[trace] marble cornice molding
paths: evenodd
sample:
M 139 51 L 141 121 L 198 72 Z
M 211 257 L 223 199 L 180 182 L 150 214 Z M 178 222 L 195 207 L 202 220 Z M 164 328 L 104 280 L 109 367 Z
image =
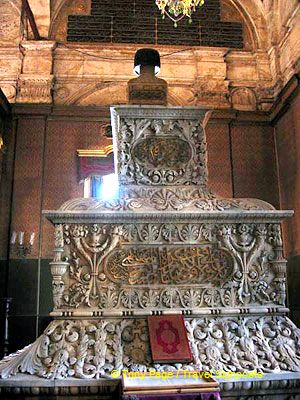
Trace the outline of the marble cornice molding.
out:
M 128 80 L 132 79 L 132 75 L 118 75 L 116 80 L 110 75 L 106 77 L 102 75 L 97 75 L 73 76 L 59 74 L 55 76 L 55 81 L 57 86 L 65 84 L 74 84 L 76 85 L 81 84 L 88 89 L 89 84 L 96 90 L 100 89 L 105 85 L 115 86 L 120 85 L 127 85 Z M 190 89 L 192 84 L 193 86 L 196 82 L 194 78 L 195 77 L 178 79 L 178 78 L 167 77 L 162 74 L 160 76 L 167 80 L 169 87 L 185 87 Z M 197 81 L 201 81 L 202 80 L 207 82 L 207 77 L 203 76 L 198 78 Z M 221 82 L 219 79 L 212 79 L 211 81 L 217 82 Z M 228 80 L 221 83 L 227 84 Z
M 241 91 L 238 101 L 234 100 L 233 104 L 236 109 L 254 110 L 261 107 L 260 96 L 261 88 L 269 92 L 271 79 L 269 66 L 261 50 L 257 52 L 248 52 L 237 50 L 230 50 L 226 48 L 211 48 L 187 49 L 153 46 L 159 49 L 164 67 L 162 71 L 161 77 L 167 80 L 172 91 L 170 100 L 171 104 L 206 106 L 216 108 L 231 108 L 231 88 L 252 88 L 258 94 L 254 97 L 247 94 L 244 100 L 240 97 L 244 95 Z M 54 64 L 56 79 L 55 91 L 64 90 L 68 95 L 54 97 L 55 102 L 65 104 L 80 102 L 95 92 L 95 96 L 89 98 L 90 104 L 96 104 L 99 96 L 96 92 L 103 89 L 103 87 L 97 88 L 91 81 L 96 78 L 107 81 L 111 81 L 114 86 L 122 84 L 132 77 L 130 60 L 133 56 L 135 47 L 120 48 L 120 46 L 89 44 L 72 44 L 65 46 L 59 43 L 54 52 Z M 97 68 L 101 56 L 103 68 Z M 177 65 L 176 76 L 174 76 L 173 69 Z M 87 82 L 91 82 L 92 88 L 87 87 Z M 122 60 L 122 70 L 118 66 Z M 64 66 L 70 64 L 70 70 Z M 108 63 L 113 68 L 108 68 Z M 75 82 L 80 84 L 79 88 Z
M 116 110 L 119 116 L 125 116 L 131 118 L 147 118 L 156 119 L 158 112 L 160 117 L 164 119 L 172 118 L 176 117 L 180 118 L 181 117 L 187 119 L 196 119 L 204 116 L 206 112 L 210 111 L 209 109 L 194 107 L 179 106 L 173 107 L 168 107 L 162 108 L 161 106 L 145 105 L 141 106 L 137 105 L 120 105 L 112 108 L 112 117 L 116 115 Z
M 293 211 L 287 210 L 276 210 L 244 211 L 234 212 L 230 211 L 221 213 L 217 211 L 203 212 L 182 212 L 166 211 L 162 214 L 156 211 L 150 212 L 134 212 L 122 211 L 117 213 L 113 211 L 82 210 L 68 211 L 68 207 L 56 211 L 46 210 L 43 211 L 43 215 L 54 224 L 63 223 L 74 223 L 80 221 L 84 223 L 114 223 L 133 222 L 138 221 L 139 223 L 152 222 L 157 222 L 161 223 L 173 220 L 181 223 L 196 222 L 206 223 L 207 222 L 227 223 L 240 222 L 246 222 L 250 223 L 254 221 L 261 223 L 265 222 L 272 223 L 277 223 L 293 215 Z
M 254 51 L 253 52 L 237 50 L 229 50 L 225 56 L 226 60 L 226 62 L 233 62 L 238 61 L 242 63 L 251 63 L 255 64 L 256 62 L 256 55 L 258 54 L 262 54 L 262 52 L 258 52 Z
M 274 102 L 279 89 L 282 85 L 275 84 L 278 80 L 282 83 L 282 77 L 272 76 L 271 54 L 259 49 L 253 52 L 227 49 L 228 48 L 193 48 L 182 51 L 180 47 L 166 47 L 155 46 L 160 50 L 164 66 L 161 76 L 168 81 L 174 99 L 169 101 L 173 104 L 186 104 L 230 109 L 232 107 L 237 110 L 269 110 Z M 110 85 L 123 87 L 132 76 L 131 69 L 132 61 L 136 46 L 119 46 L 91 44 L 69 44 L 65 46 L 54 41 L 25 41 L 21 43 L 20 49 L 13 47 L 8 54 L 11 59 L 23 60 L 23 65 L 29 74 L 33 74 L 35 69 L 37 75 L 47 75 L 53 67 L 55 80 L 54 93 L 54 103 L 61 104 L 67 104 L 80 103 L 87 97 L 95 93 L 95 97 L 88 99 L 91 105 L 96 104 L 100 95 L 96 93 Z M 15 70 L 11 75 L 7 67 L 2 76 L 2 81 L 22 79 Z M 238 100 L 232 99 L 233 89 L 248 89 L 239 93 Z M 45 55 L 42 66 L 36 61 L 41 55 L 41 51 Z M 97 67 L 102 56 L 104 69 Z M 68 95 L 56 96 L 56 92 L 61 90 Z M 172 69 L 179 65 L 176 75 L 172 74 Z M 0 53 L 7 57 L 7 53 L 0 48 Z M 295 63 L 291 62 L 290 69 L 294 68 Z M 123 70 L 117 67 L 122 62 Z M 249 94 L 249 89 L 253 90 L 254 95 Z M 95 78 L 102 81 L 95 83 Z M 184 61 L 185 74 L 182 67 Z M 112 64 L 113 68 L 107 66 Z

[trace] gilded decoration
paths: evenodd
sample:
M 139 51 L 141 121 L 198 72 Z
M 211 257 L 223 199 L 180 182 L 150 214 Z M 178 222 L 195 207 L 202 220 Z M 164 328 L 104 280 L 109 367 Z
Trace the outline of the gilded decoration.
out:
M 57 312 L 67 310 L 86 309 L 86 312 L 97 310 L 117 311 L 148 309 L 149 311 L 163 309 L 199 310 L 203 308 L 216 307 L 221 309 L 225 307 L 242 307 L 266 305 L 270 308 L 285 305 L 285 261 L 282 254 L 282 244 L 279 224 L 257 224 L 242 223 L 238 224 L 198 223 L 154 223 L 132 224 L 65 224 L 58 227 L 60 233 L 63 229 L 63 258 L 58 249 L 59 258 L 54 261 L 69 265 L 64 270 L 60 279 L 53 279 L 53 291 L 57 299 L 57 281 L 60 281 L 60 300 L 55 302 Z
M 185 284 L 193 284 L 198 283 L 205 284 L 214 283 L 218 285 L 222 281 L 226 281 L 233 271 L 233 261 L 228 253 L 222 250 L 203 245 L 200 247 L 178 247 L 174 248 L 160 247 L 148 249 L 146 248 L 137 249 L 133 248 L 114 251 L 108 258 L 105 264 L 104 269 L 105 275 L 115 283 L 133 285 L 154 284 L 158 285 Z
M 159 168 L 165 166 L 169 168 L 179 169 L 189 162 L 192 156 L 192 150 L 187 142 L 181 139 L 174 139 L 171 135 L 170 137 L 158 138 L 147 137 L 146 139 L 140 141 L 133 147 L 132 152 L 133 159 L 137 159 L 139 163 L 145 164 L 150 168 Z

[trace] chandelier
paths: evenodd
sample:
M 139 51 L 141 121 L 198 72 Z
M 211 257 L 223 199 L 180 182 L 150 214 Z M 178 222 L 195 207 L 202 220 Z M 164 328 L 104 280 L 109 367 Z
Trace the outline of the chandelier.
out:
M 166 14 L 174 23 L 175 28 L 178 22 L 185 17 L 189 17 L 189 22 L 192 22 L 191 16 L 194 11 L 195 13 L 197 6 L 201 7 L 204 4 L 205 0 L 156 0 L 156 4 L 161 12 L 164 18 Z

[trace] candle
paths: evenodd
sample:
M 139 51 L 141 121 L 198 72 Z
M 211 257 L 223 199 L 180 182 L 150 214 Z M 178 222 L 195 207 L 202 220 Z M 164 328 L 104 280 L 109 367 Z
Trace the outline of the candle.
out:
M 11 244 L 14 245 L 16 241 L 17 235 L 17 234 L 14 230 L 12 233 L 11 240 Z
M 33 231 L 30 236 L 30 237 L 29 243 L 32 247 L 34 243 L 35 234 Z
M 24 241 L 24 232 L 20 232 L 19 235 L 19 244 L 22 245 L 23 245 Z

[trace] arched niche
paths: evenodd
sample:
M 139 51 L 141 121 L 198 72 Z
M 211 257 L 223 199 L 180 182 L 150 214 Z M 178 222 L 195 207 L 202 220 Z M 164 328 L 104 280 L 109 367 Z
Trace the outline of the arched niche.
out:
M 237 110 L 246 111 L 255 111 L 257 108 L 257 101 L 256 96 L 254 91 L 249 88 L 243 87 L 245 88 L 237 88 L 233 90 L 232 89 L 231 95 L 232 107 Z
M 56 102 L 59 104 L 70 104 L 83 106 L 86 105 L 100 105 L 104 106 L 122 104 L 128 104 L 127 83 L 115 83 L 111 82 L 104 85 L 94 84 L 85 86 L 74 93 L 68 95 L 69 91 L 62 86 L 59 90 L 65 93 L 64 99 L 62 97 Z M 173 87 L 169 87 L 168 92 L 168 105 L 173 106 L 188 106 L 195 105 L 194 98 L 194 93 L 191 88 Z
M 249 19 L 245 15 L 245 14 L 241 8 L 238 3 L 230 0 L 222 0 L 221 5 L 221 21 L 239 22 L 243 24 L 243 29 L 244 49 L 250 51 L 257 48 L 257 39 L 255 36 L 253 27 Z
M 79 90 L 73 94 L 70 98 L 66 99 L 66 104 L 83 105 L 101 105 L 124 104 L 128 104 L 127 89 L 127 83 L 122 84 L 118 83 L 113 83 L 107 84 L 103 87 L 99 88 L 98 84 L 94 85 L 90 85 Z
M 91 0 L 57 0 L 52 3 L 51 12 L 51 20 L 49 32 L 49 37 L 50 39 L 63 42 L 66 41 L 67 31 L 67 23 L 69 15 L 89 15 L 91 6 Z

